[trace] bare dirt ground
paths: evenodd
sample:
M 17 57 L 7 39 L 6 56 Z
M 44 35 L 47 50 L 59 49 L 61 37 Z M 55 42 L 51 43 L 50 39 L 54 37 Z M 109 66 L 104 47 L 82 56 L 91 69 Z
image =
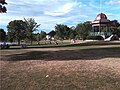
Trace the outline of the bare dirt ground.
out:
M 3 55 L 0 62 L 1 64 L 0 71 L 1 69 L 1 90 L 120 90 L 120 45 L 104 45 L 102 46 L 93 46 L 75 47 L 55 48 L 37 48 L 27 49 L 22 52 L 22 50 L 19 52 L 15 52 L 13 53 L 12 50 L 7 50 L 13 54 L 10 54 L 11 55 L 6 54 L 5 56 Z

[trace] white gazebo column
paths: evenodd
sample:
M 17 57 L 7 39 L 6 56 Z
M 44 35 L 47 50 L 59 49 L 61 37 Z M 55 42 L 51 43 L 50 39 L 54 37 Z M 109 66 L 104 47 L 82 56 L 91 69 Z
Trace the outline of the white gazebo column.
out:
M 100 34 L 101 30 L 101 25 L 99 25 L 99 33 L 97 34 Z

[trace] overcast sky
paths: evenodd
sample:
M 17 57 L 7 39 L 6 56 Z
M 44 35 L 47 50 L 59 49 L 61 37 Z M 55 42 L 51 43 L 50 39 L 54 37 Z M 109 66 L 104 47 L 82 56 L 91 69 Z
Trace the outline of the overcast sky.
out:
M 6 27 L 10 21 L 15 20 L 23 20 L 23 18 L 34 18 L 37 23 L 41 25 L 39 29 L 40 31 L 42 30 L 48 32 L 52 30 L 54 30 L 55 25 L 58 24 L 65 24 L 69 26 L 69 27 L 74 26 L 76 26 L 78 23 L 88 21 L 92 21 L 95 19 L 96 15 L 100 13 L 100 0 L 7 0 L 5 1 L 9 4 L 7 5 L 6 6 L 8 10 L 7 13 L 3 14 L 0 14 L 0 28 L 7 30 Z M 113 20 L 115 19 L 119 21 L 120 23 L 120 0 L 102 0 L 102 12 L 106 14 L 108 18 L 108 19 Z

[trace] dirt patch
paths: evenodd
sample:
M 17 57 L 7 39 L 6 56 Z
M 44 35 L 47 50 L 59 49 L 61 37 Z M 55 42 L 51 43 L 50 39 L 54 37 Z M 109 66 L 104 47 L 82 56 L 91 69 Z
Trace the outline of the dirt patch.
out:
M 52 61 L 35 60 L 25 61 L 16 61 L 18 62 L 12 61 L 6 61 L 4 65 L 1 68 L 1 80 L 2 90 L 26 90 L 44 90 L 42 89 L 47 90 L 71 90 L 89 90 L 98 89 L 114 90 L 112 89 L 119 90 L 120 88 L 119 86 L 120 82 L 120 61 L 119 59 L 111 58 L 104 58 L 106 59 L 94 60 L 86 60 L 88 61 L 82 60 L 71 60 L 67 61 L 59 60 L 61 61 L 56 60 Z

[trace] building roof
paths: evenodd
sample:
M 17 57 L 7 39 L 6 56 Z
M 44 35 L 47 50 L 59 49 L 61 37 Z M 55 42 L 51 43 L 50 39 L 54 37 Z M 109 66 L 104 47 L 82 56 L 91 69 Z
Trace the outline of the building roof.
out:
M 93 24 L 98 24 L 105 23 L 103 24 L 107 23 L 106 24 L 111 21 L 108 19 L 107 20 L 107 16 L 103 13 L 99 13 L 95 19 L 92 23 Z
M 103 13 L 101 13 L 97 15 L 96 20 L 105 19 L 107 19 L 107 16 Z

